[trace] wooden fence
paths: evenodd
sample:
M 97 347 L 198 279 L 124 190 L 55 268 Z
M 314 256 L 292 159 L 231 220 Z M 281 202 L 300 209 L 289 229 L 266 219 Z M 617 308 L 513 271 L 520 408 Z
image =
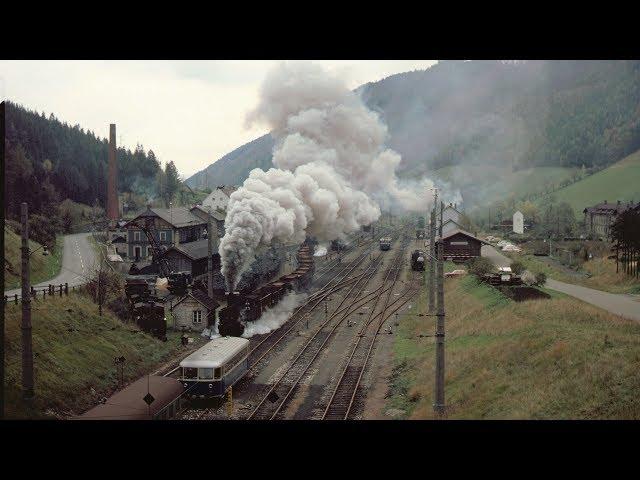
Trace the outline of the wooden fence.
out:
M 51 284 L 45 287 L 31 287 L 31 299 L 45 299 L 57 296 L 61 297 L 64 295 L 68 296 L 70 290 L 74 291 L 83 287 L 83 285 L 73 286 L 69 287 L 68 283 L 57 285 Z M 4 295 L 4 306 L 12 302 L 17 305 L 21 299 L 21 294 L 15 294 L 11 296 Z

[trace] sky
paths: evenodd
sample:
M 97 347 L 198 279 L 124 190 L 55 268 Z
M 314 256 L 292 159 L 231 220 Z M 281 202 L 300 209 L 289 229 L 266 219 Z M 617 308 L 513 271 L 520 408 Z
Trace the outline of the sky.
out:
M 257 105 L 260 86 L 267 72 L 281 60 L 195 61 L 0 61 L 0 98 L 10 100 L 32 110 L 53 114 L 60 120 L 93 131 L 98 137 L 108 137 L 109 123 L 116 123 L 118 145 L 133 150 L 139 142 L 147 150 L 152 149 L 163 165 L 173 159 L 181 176 L 186 179 L 236 148 L 266 133 L 267 129 L 259 125 L 246 128 L 245 117 Z M 321 60 L 313 62 L 342 77 L 350 88 L 379 80 L 396 73 L 425 69 L 435 64 L 434 60 Z

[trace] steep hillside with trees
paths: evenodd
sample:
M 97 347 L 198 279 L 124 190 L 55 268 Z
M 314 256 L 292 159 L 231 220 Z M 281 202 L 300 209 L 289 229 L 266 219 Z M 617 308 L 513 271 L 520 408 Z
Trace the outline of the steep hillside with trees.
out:
M 91 215 L 104 213 L 107 192 L 108 140 L 97 136 L 91 131 L 59 121 L 53 114 L 48 115 L 29 110 L 10 102 L 5 102 L 5 192 L 4 205 L 5 219 L 19 220 L 21 202 L 27 202 L 29 207 L 32 237 L 37 241 L 51 246 L 57 233 L 69 233 L 74 226 L 91 221 Z M 118 147 L 118 191 L 127 202 L 130 210 L 140 209 L 148 202 L 168 205 L 172 200 L 176 206 L 203 198 L 202 192 L 194 192 L 184 185 L 173 161 L 167 162 L 164 169 L 152 150 L 145 151 L 143 145 L 137 145 L 134 151 Z

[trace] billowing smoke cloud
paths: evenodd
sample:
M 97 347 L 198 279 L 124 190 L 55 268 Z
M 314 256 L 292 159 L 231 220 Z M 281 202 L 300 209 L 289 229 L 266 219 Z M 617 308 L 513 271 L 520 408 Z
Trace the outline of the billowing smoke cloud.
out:
M 248 322 L 242 337 L 249 338 L 255 335 L 268 333 L 282 326 L 290 317 L 295 309 L 305 301 L 308 295 L 304 293 L 296 293 L 292 292 L 287 295 L 278 303 L 273 307 L 264 312 L 262 316 L 255 322 Z
M 425 210 L 426 188 L 432 184 L 427 180 L 414 189 L 400 186 L 395 173 L 401 159 L 400 155 L 384 146 L 389 133 L 377 114 L 370 110 L 339 79 L 329 75 L 318 66 L 305 63 L 285 63 L 269 73 L 262 87 L 260 104 L 247 118 L 249 123 L 258 122 L 268 124 L 276 141 L 273 154 L 274 167 L 266 172 L 259 169 L 253 169 L 241 188 L 232 194 L 226 218 L 226 231 L 219 248 L 222 261 L 222 272 L 230 289 L 234 287 L 242 273 L 252 261 L 257 247 L 276 241 L 302 243 L 307 235 L 315 236 L 321 242 L 339 238 L 377 220 L 380 215 L 379 201 L 385 201 L 387 207 L 396 204 L 407 210 Z
M 314 256 L 319 257 L 324 256 L 326 255 L 328 251 L 327 246 L 318 244 L 320 245 L 317 245 L 314 251 Z

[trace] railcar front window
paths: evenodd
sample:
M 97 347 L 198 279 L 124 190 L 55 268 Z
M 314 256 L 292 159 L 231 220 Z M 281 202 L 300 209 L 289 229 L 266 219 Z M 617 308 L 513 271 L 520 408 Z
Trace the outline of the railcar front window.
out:
M 221 378 L 221 374 L 222 370 L 221 367 L 217 367 L 219 368 L 215 368 L 214 373 L 214 377 L 215 379 L 219 379 Z
M 208 380 L 213 378 L 213 369 L 211 368 L 201 368 L 199 374 L 199 378 L 202 379 Z
M 198 369 L 196 368 L 183 368 L 183 374 L 184 378 L 191 379 L 197 379 L 198 373 Z

